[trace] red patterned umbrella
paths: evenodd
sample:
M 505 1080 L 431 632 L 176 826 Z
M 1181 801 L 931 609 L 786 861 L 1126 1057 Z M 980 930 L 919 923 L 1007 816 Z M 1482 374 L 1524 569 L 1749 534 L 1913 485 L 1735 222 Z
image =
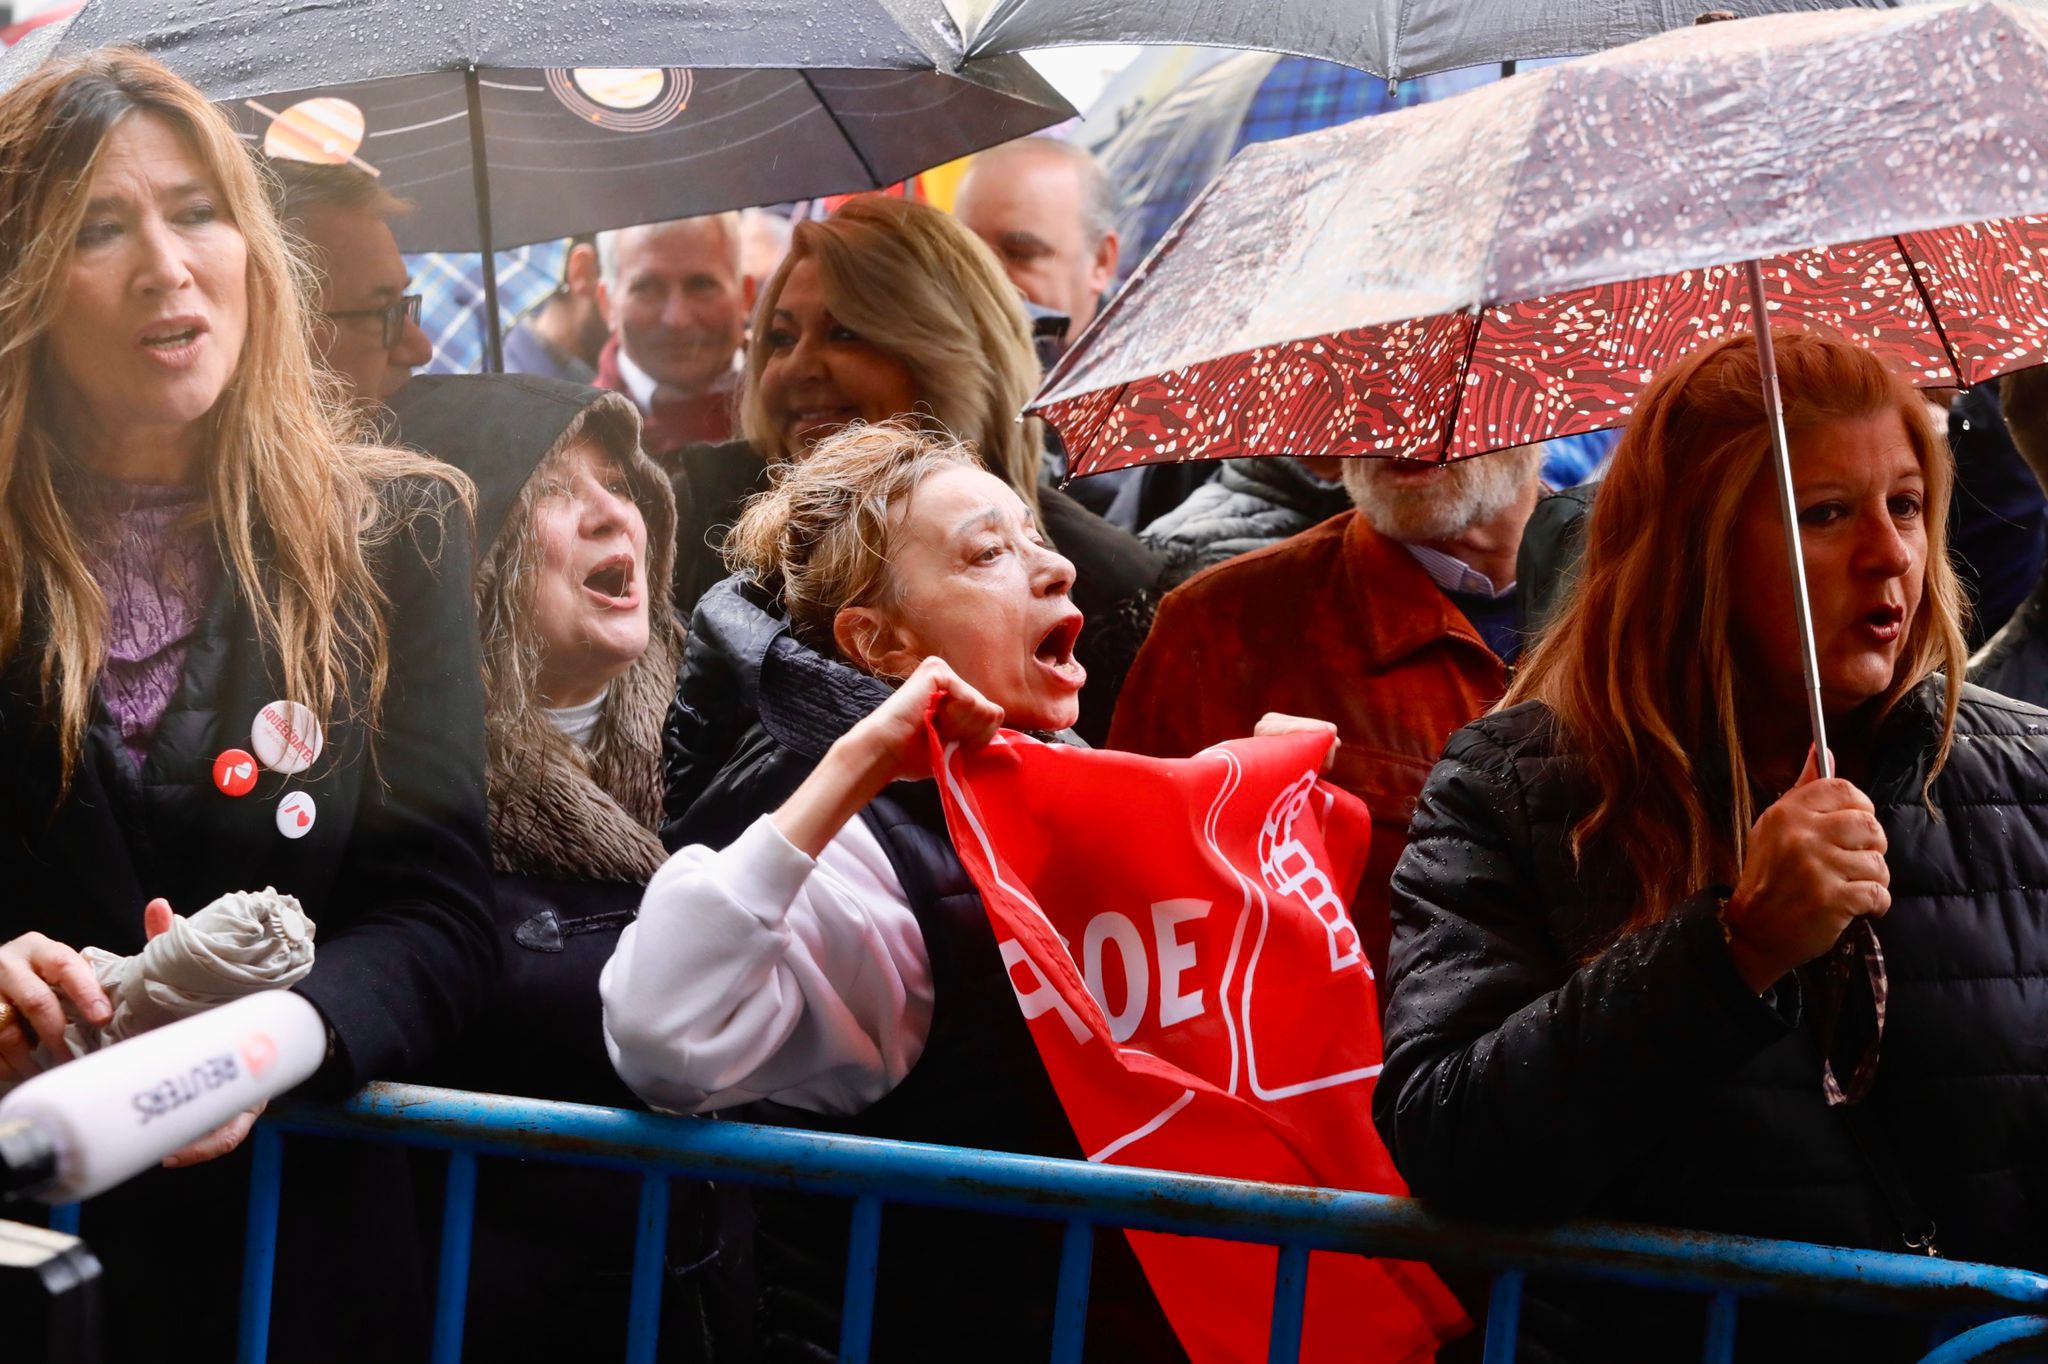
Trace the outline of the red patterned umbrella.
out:
M 1050 378 L 1035 406 L 1059 428 L 1078 474 L 1181 459 L 1280 454 L 1450 458 L 1622 424 L 1649 377 L 1692 348 L 1751 324 L 1743 262 L 1760 259 L 1772 320 L 1829 326 L 1871 347 L 1923 385 L 1970 383 L 2048 358 L 2048 217 L 2048 168 L 2048 13 L 1989 0 L 1889 11 L 1850 10 L 1764 17 L 1677 31 L 1438 102 L 1243 151 L 1184 216 Z
M 1693 348 L 1751 326 L 1759 298 L 1774 323 L 1827 326 L 1871 348 L 1922 385 L 1970 384 L 2048 357 L 2048 16 L 2002 0 L 1968 0 L 1904 10 L 1786 14 L 1679 30 L 1443 101 L 1245 150 L 1178 223 L 1050 377 L 1034 406 L 1058 427 L 1077 475 L 1148 463 L 1275 454 L 1449 459 L 1622 424 L 1651 376 Z M 1795 519 L 1787 514 L 1787 538 L 1805 638 L 1808 698 L 1817 747 L 1827 754 Z M 1780 489 L 1790 507 L 1790 460 L 1778 431 Z M 1777 392 L 1766 343 L 1766 400 Z
M 1059 428 L 1080 475 L 1147 463 L 1285 453 L 1450 459 L 1625 424 L 1639 391 L 1658 370 L 1709 340 L 1750 329 L 1751 304 L 1744 266 L 1717 265 L 1458 312 L 1355 328 L 1243 351 L 1076 394 L 1069 369 L 1049 385 L 1038 409 Z M 1923 386 L 1969 385 L 2048 359 L 2048 217 L 2023 217 L 1858 242 L 1767 259 L 1760 270 L 1774 324 L 1827 327 L 1865 345 Z
M 1683 353 L 1756 321 L 1827 326 L 1869 347 L 1921 384 L 1971 383 L 2048 357 L 2048 126 L 2048 14 L 1990 0 L 1905 10 L 1772 16 L 1678 31 L 1429 105 L 1245 151 L 1183 217 L 1050 378 L 1035 407 L 1057 425 L 1078 474 L 1153 462 L 1273 454 L 1454 458 L 1625 423 L 1642 386 Z M 1831 773 L 1787 444 L 1767 326 L 1759 338 L 1812 732 L 1823 776 Z M 1884 963 L 1874 930 L 1858 919 L 1832 968 L 1863 956 L 1883 1029 Z M 1871 1056 L 1845 1090 L 1825 1071 L 1829 1102 L 1858 1098 Z

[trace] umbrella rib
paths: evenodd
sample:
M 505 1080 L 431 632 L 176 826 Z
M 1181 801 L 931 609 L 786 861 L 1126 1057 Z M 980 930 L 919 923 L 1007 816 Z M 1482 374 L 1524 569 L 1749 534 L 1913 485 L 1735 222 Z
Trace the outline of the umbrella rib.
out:
M 1155 264 L 1184 233 L 1187 226 L 1194 221 L 1197 212 L 1218 188 L 1225 178 L 1219 174 L 1211 179 L 1147 253 L 1080 336 L 1075 338 L 1066 352 L 1043 377 L 1038 394 L 1031 400 L 1034 405 L 1064 381 L 1081 353 L 1082 343 L 1105 329 L 1109 319 L 1117 315 Z M 1119 397 L 1133 379 L 1114 381 L 1120 385 Z
M 860 163 L 870 182 L 871 188 L 880 189 L 885 186 L 865 152 L 839 119 L 837 112 L 825 99 L 813 81 L 808 70 L 800 70 L 799 74 L 817 102 L 840 132 L 845 143 Z
M 1948 337 L 1924 280 L 1902 235 L 1895 235 L 1893 239 L 1943 349 L 1948 359 L 1958 386 L 1966 386 L 1962 358 L 1957 352 Z
M 1102 415 L 1089 423 L 1085 433 L 1086 444 L 1093 448 L 1102 430 L 1108 425 L 1111 416 L 1131 386 L 1129 380 L 1118 385 L 1113 399 L 1101 408 Z M 1075 461 L 1069 448 L 1068 452 L 1067 469 L 1058 486 L 1063 491 L 1079 476 L 1074 469 Z M 1083 452 L 1081 459 L 1092 458 L 1093 449 Z
M 1461 412 L 1467 377 L 1485 315 L 1485 304 L 1475 305 L 1472 314 L 1472 325 L 1468 337 L 1462 362 L 1455 373 L 1453 399 L 1438 457 L 1438 463 L 1448 462 L 1450 448 L 1455 438 L 1457 422 Z

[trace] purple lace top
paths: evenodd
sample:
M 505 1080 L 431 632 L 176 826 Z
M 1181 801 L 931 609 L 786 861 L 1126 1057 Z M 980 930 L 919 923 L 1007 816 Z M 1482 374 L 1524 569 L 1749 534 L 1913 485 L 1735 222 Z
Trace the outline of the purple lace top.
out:
M 100 695 L 138 769 L 144 764 L 162 717 L 179 684 L 193 633 L 204 613 L 219 567 L 211 529 L 199 512 L 205 497 L 200 488 L 136 483 L 94 477 L 85 484 L 90 505 L 82 516 L 93 570 L 109 607 L 109 657 L 100 679 Z

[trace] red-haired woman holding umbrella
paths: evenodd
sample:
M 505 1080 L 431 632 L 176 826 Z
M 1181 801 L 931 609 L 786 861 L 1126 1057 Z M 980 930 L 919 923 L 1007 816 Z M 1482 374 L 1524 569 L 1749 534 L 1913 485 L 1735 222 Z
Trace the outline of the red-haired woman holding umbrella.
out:
M 1916 393 L 1862 349 L 1821 334 L 1775 334 L 1827 722 L 1842 778 L 1817 780 L 1809 753 L 1796 621 L 1753 336 L 1713 344 L 1664 373 L 1645 394 L 1592 513 L 1584 562 L 1565 608 L 1498 711 L 1455 734 L 1425 789 L 1395 881 L 1387 1055 L 1374 1114 L 1403 1174 L 1422 1198 L 1493 1219 L 1599 1216 L 1887 1250 L 1932 1249 L 1963 1258 L 2039 1266 L 2048 1253 L 2048 714 L 1945 679 L 1963 675 L 1962 601 L 1945 542 L 1951 462 Z M 1587 1292 L 1531 1310 L 1530 1329 L 1562 1358 L 1664 1358 L 1698 1349 L 1700 1313 L 1648 1295 Z M 1797 1358 L 1917 1356 L 1925 1341 L 1893 1327 L 1850 1346 L 1844 1322 L 1746 1309 L 1742 1346 Z M 1859 918 L 1876 924 L 1882 959 L 1833 949 Z

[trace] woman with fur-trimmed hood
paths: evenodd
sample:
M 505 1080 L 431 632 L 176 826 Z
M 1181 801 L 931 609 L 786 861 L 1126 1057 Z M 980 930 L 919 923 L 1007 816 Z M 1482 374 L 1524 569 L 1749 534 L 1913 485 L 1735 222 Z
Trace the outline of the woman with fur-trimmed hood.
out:
M 506 970 L 500 997 L 518 1004 L 485 1024 L 489 1046 L 467 1048 L 485 1073 L 467 1078 L 515 1092 L 589 1102 L 630 1102 L 604 1055 L 595 982 L 609 949 L 665 855 L 655 832 L 661 812 L 661 726 L 679 669 L 682 630 L 668 605 L 667 584 L 674 539 L 674 501 L 667 480 L 638 447 L 639 418 L 628 400 L 580 385 L 511 375 L 421 377 L 392 400 L 400 439 L 464 470 L 478 485 L 477 607 L 484 666 L 489 820 Z
M 639 447 L 639 413 L 621 395 L 527 375 L 417 377 L 392 400 L 400 439 L 466 471 L 478 487 L 477 611 L 483 650 L 489 816 L 504 972 L 498 997 L 439 1079 L 466 1089 L 636 1107 L 604 1051 L 597 978 L 665 853 L 655 832 L 662 808 L 661 725 L 679 673 L 683 632 L 669 601 L 676 515 L 669 481 Z M 621 1353 L 638 1178 L 614 1172 L 488 1164 L 482 1176 L 472 1290 L 492 1311 L 470 1315 L 470 1357 L 611 1357 Z M 713 1352 L 705 1300 L 673 1283 L 665 1296 L 664 1357 L 702 1357 Z M 671 1255 L 714 1271 L 716 1235 L 678 1205 Z

